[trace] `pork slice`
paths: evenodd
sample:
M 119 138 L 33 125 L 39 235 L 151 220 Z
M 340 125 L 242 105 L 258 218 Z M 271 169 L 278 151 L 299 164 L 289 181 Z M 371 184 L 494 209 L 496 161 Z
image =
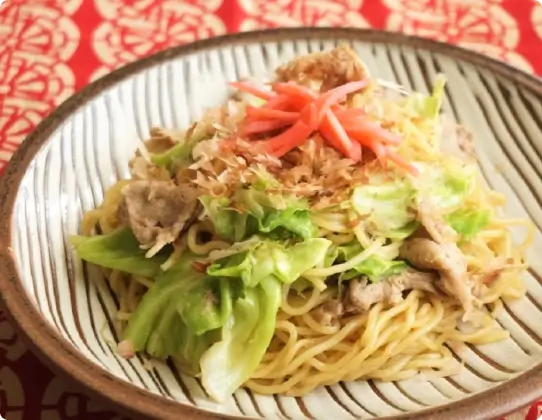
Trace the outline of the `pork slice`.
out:
M 277 70 L 277 78 L 281 81 L 292 81 L 303 84 L 308 85 L 312 82 L 321 82 L 320 90 L 323 92 L 351 81 L 357 81 L 365 79 L 369 76 L 368 70 L 354 50 L 349 45 L 343 44 L 330 51 L 311 54 L 299 57 L 291 61 Z
M 464 255 L 455 243 L 445 243 L 439 244 L 429 239 L 423 238 L 414 238 L 405 241 L 400 250 L 400 257 L 405 259 L 418 269 L 425 269 L 436 270 L 440 273 L 444 289 L 448 294 L 457 298 L 461 303 L 465 311 L 465 320 L 469 317 L 472 311 L 474 299 L 472 292 L 472 288 L 467 273 L 467 262 Z
M 352 313 L 361 313 L 367 311 L 373 305 L 380 302 L 384 302 L 387 304 L 395 304 L 402 301 L 402 295 L 404 291 L 416 289 L 434 293 L 438 293 L 434 286 L 434 282 L 438 280 L 438 275 L 433 272 L 422 272 L 412 269 L 408 269 L 402 273 L 391 277 L 383 281 L 376 283 L 370 283 L 363 277 L 351 280 L 349 284 L 345 298 L 345 307 L 347 312 Z
M 337 325 L 338 321 L 342 316 L 344 312 L 344 307 L 342 302 L 336 299 L 332 299 L 322 304 L 313 310 L 312 314 L 315 320 L 320 324 L 326 326 L 330 326 Z
M 438 243 L 457 242 L 457 234 L 453 228 L 445 221 L 441 211 L 429 200 L 421 200 L 418 204 L 418 220 L 422 225 L 433 240 Z
M 412 238 L 404 242 L 400 249 L 400 257 L 406 259 L 417 268 L 444 271 L 455 274 L 459 276 L 466 272 L 467 266 L 465 257 L 459 249 L 456 244 L 452 243 L 439 244 L 430 239 L 424 238 Z
M 506 258 L 502 257 L 497 257 L 486 266 L 483 272 L 475 275 L 473 279 L 473 295 L 480 299 L 489 291 L 491 286 L 496 282 L 507 269 L 507 262 Z
M 131 228 L 135 236 L 141 245 L 146 248 L 153 248 L 149 255 L 153 255 L 164 246 L 175 241 L 187 223 L 193 216 L 197 208 L 197 200 L 188 200 L 182 189 L 170 181 L 133 181 L 122 189 L 123 199 L 119 208 L 119 218 Z

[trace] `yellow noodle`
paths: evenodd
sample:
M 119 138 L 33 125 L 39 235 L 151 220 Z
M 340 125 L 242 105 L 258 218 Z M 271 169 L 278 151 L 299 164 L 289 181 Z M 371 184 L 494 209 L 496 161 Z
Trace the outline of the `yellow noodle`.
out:
M 303 395 L 322 385 L 331 385 L 343 380 L 372 379 L 391 381 L 409 378 L 420 374 L 424 377 L 436 377 L 456 373 L 459 365 L 450 349 L 457 349 L 466 344 L 486 344 L 507 338 L 510 333 L 499 328 L 495 318 L 506 301 L 524 296 L 525 288 L 520 276 L 526 266 L 525 251 L 534 242 L 535 228 L 531 222 L 521 219 L 503 219 L 495 216 L 476 237 L 460 241 L 460 247 L 467 256 L 468 274 L 473 283 L 496 261 L 503 261 L 503 271 L 497 280 L 484 285 L 479 283 L 478 301 L 484 306 L 476 309 L 476 325 L 465 328 L 461 321 L 465 312 L 457 299 L 446 295 L 437 295 L 417 290 L 405 294 L 404 299 L 393 305 L 378 303 L 364 313 L 346 316 L 330 326 L 320 325 L 314 309 L 332 299 L 342 299 L 341 287 L 326 282 L 327 278 L 348 271 L 375 254 L 385 258 L 397 258 L 401 240 L 386 241 L 367 234 L 366 220 L 358 220 L 356 214 L 348 210 L 326 211 L 311 216 L 321 235 L 338 246 L 357 240 L 363 251 L 344 263 L 326 267 L 323 261 L 302 276 L 313 285 L 301 294 L 286 286 L 277 319 L 274 337 L 259 366 L 245 385 L 257 393 L 268 394 Z M 214 234 L 212 224 L 206 219 L 193 224 L 173 246 L 174 250 L 161 268 L 167 271 L 188 250 L 211 261 L 249 248 L 254 242 L 232 244 L 214 239 L 203 243 L 199 242 L 203 232 Z M 119 305 L 116 319 L 124 326 L 154 280 L 113 270 L 102 270 L 117 298 Z M 121 181 L 108 190 L 100 207 L 85 214 L 81 228 L 85 235 L 111 232 L 119 228 L 118 212 L 122 189 L 128 181 Z M 505 203 L 505 197 L 497 192 L 489 191 L 478 185 L 468 200 L 469 207 L 490 210 Z M 431 143 L 408 141 L 409 147 L 415 150 L 414 154 L 427 157 L 436 154 Z M 526 233 L 520 244 L 514 244 L 510 230 L 512 226 L 525 228 Z M 216 184 L 210 194 L 220 196 L 226 186 Z M 409 119 L 405 124 L 423 135 Z
M 312 220 L 317 226 L 330 232 L 348 234 L 352 232 L 352 228 L 348 226 L 346 222 L 335 220 L 328 220 L 320 216 L 312 216 Z
M 351 233 L 343 234 L 339 234 L 332 233 L 325 235 L 321 235 L 324 236 L 335 244 L 337 245 L 341 245 L 346 244 L 351 242 L 355 239 L 355 235 Z

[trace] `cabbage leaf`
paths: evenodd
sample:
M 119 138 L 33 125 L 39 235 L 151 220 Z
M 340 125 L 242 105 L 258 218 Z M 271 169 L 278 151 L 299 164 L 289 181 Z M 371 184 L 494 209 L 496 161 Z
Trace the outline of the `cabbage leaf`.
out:
M 270 195 L 264 192 L 251 189 L 239 191 L 233 199 L 221 198 L 216 198 L 209 196 L 200 197 L 200 201 L 203 205 L 217 232 L 222 237 L 237 242 L 257 233 L 263 234 L 278 239 L 287 239 L 293 237 L 297 237 L 305 239 L 316 237 L 318 231 L 311 218 L 305 202 L 301 200 L 286 200 L 279 196 Z
M 492 214 L 492 210 L 479 210 L 469 209 L 467 210 L 458 210 L 446 216 L 447 221 L 455 231 L 461 235 L 463 239 L 469 240 L 476 235 L 489 224 Z
M 159 253 L 151 258 L 145 258 L 146 250 L 141 249 L 140 245 L 130 229 L 124 228 L 106 235 L 84 236 L 75 235 L 70 237 L 70 242 L 74 247 L 79 257 L 87 262 L 111 269 L 123 271 L 128 273 L 152 278 L 161 273 L 160 266 L 167 260 L 167 256 L 163 253 Z
M 268 241 L 262 241 L 249 250 L 217 261 L 207 269 L 207 273 L 212 276 L 241 278 L 246 287 L 254 287 L 272 274 L 285 284 L 290 284 L 297 280 L 304 272 L 312 268 L 325 259 L 328 250 L 331 244 L 329 240 L 320 238 L 306 240 L 287 247 L 279 243 Z
M 418 92 L 412 93 L 409 97 L 405 99 L 405 106 L 416 115 L 423 118 L 432 119 L 436 119 L 440 112 L 442 105 L 445 91 L 444 91 L 446 80 L 443 76 L 439 76 L 435 82 L 432 94 L 428 96 Z
M 409 267 L 405 261 L 394 259 L 386 259 L 376 255 L 372 255 L 357 265 L 352 269 L 340 275 L 340 280 L 348 280 L 363 275 L 367 277 L 370 281 L 375 282 L 382 280 L 393 275 L 399 274 Z M 355 243 L 342 246 L 337 248 L 337 256 L 342 261 L 347 261 L 354 257 L 363 251 L 361 245 L 357 242 Z
M 258 367 L 271 341 L 275 330 L 277 313 L 281 303 L 282 292 L 281 283 L 276 277 L 271 275 L 263 279 L 257 287 L 245 289 L 244 296 L 236 301 L 231 318 L 222 329 L 222 339 L 211 346 L 203 355 L 200 362 L 202 384 L 209 395 L 217 401 L 223 401 L 245 382 Z
M 388 180 L 378 184 L 376 183 L 359 186 L 355 188 L 351 198 L 351 204 L 358 214 L 364 217 L 367 224 L 368 230 L 388 238 L 405 238 L 412 234 L 417 227 L 413 210 L 414 206 L 415 190 L 407 179 Z
M 475 185 L 476 177 L 476 166 L 467 164 L 451 159 L 447 159 L 438 164 L 424 165 L 419 165 L 421 174 L 416 182 L 419 193 L 422 197 L 428 197 L 434 205 L 442 209 L 449 209 L 458 208 L 472 191 Z
M 135 351 L 145 351 L 152 356 L 163 358 L 175 353 L 177 341 L 180 337 L 171 333 L 183 329 L 182 320 L 177 309 L 177 300 L 186 299 L 187 293 L 197 285 L 205 276 L 192 268 L 192 262 L 196 261 L 194 255 L 185 254 L 177 263 L 166 272 L 156 278 L 154 283 L 143 297 L 137 308 L 130 318 L 124 333 L 124 339 L 130 341 Z

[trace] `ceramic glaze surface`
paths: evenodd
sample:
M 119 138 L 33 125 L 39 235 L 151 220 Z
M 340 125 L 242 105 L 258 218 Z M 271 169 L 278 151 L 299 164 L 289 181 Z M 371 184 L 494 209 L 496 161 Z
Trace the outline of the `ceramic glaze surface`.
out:
M 101 369 L 148 392 L 208 412 L 240 417 L 279 419 L 364 419 L 407 414 L 457 401 L 495 387 L 538 365 L 542 360 L 542 259 L 534 254 L 542 248 L 542 104 L 540 92 L 507 76 L 438 50 L 354 36 L 347 37 L 375 77 L 396 82 L 412 90 L 428 92 L 439 71 L 449 78 L 443 111 L 473 132 L 482 173 L 489 185 L 507 196 L 506 215 L 515 218 L 529 218 L 537 225 L 537 231 L 530 257 L 531 269 L 523 276 L 528 291 L 525 299 L 506 301 L 497 319 L 500 326 L 510 331 L 510 339 L 494 344 L 456 349 L 457 356 L 466 362 L 461 374 L 446 378 L 419 378 L 393 383 L 358 381 L 321 388 L 302 398 L 261 396 L 240 388 L 230 400 L 222 404 L 214 403 L 206 397 L 199 381 L 179 373 L 168 364 L 156 363 L 153 371 L 146 370 L 142 359 L 125 360 L 116 355 L 113 347 L 118 337 L 113 327 L 116 308 L 115 298 L 98 270 L 81 262 L 68 244 L 69 235 L 78 233 L 83 212 L 93 209 L 100 204 L 107 188 L 119 179 L 129 177 L 128 161 L 151 127 L 183 128 L 200 117 L 206 108 L 222 103 L 228 95 L 227 82 L 247 77 L 265 78 L 279 65 L 295 56 L 334 47 L 341 40 L 327 36 L 330 32 L 319 32 L 308 41 L 301 31 L 288 37 L 244 38 L 243 42 L 223 42 L 184 54 L 173 54 L 137 70 L 90 96 L 90 100 L 65 114 L 32 159 L 19 185 L 11 218 L 11 248 L 20 280 L 33 305 L 52 329 L 80 354 Z

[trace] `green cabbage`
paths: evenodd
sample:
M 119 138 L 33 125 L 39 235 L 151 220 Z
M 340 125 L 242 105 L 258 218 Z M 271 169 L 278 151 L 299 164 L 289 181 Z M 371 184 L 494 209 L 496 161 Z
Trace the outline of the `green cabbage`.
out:
M 193 269 L 192 264 L 197 258 L 191 254 L 185 254 L 170 270 L 158 277 L 130 318 L 122 338 L 132 344 L 134 351 L 139 352 L 143 351 L 154 357 L 162 359 L 172 356 L 187 372 L 198 373 L 200 369 L 199 365 L 202 355 L 209 349 L 211 345 L 221 339 L 221 328 L 230 320 L 236 300 L 243 294 L 241 282 L 227 279 L 210 277 Z
M 472 191 L 475 185 L 476 177 L 476 167 L 473 165 L 469 165 L 453 160 L 445 160 L 438 164 L 426 165 L 419 164 L 421 171 L 418 181 L 417 179 L 419 193 L 424 197 L 428 197 L 435 206 L 446 209 L 459 207 L 464 200 Z
M 357 265 L 352 269 L 340 275 L 340 280 L 348 280 L 364 274 L 371 282 L 376 282 L 393 275 L 399 274 L 409 267 L 408 266 L 405 261 L 386 259 L 376 255 L 372 255 Z M 355 243 L 339 247 L 337 251 L 338 258 L 342 261 L 348 261 L 363 251 L 361 244 Z
M 307 210 L 301 210 L 291 207 L 282 211 L 269 211 L 263 219 L 259 220 L 258 227 L 258 232 L 265 233 L 274 234 L 273 237 L 280 239 L 286 239 L 292 236 L 296 236 L 304 239 L 315 238 L 318 234 L 318 229 L 313 223 L 310 217 L 310 212 Z
M 177 306 L 179 301 L 186 300 L 189 292 L 203 280 L 205 276 L 192 268 L 192 264 L 195 260 L 195 255 L 185 254 L 182 259 L 166 272 L 156 278 L 155 282 L 142 299 L 136 310 L 132 315 L 124 332 L 124 339 L 131 342 L 135 351 L 145 351 L 152 356 L 163 358 L 176 353 L 181 337 L 173 333 L 186 330 Z
M 151 160 L 155 165 L 172 170 L 176 168 L 185 167 L 193 163 L 192 154 L 194 147 L 199 141 L 204 138 L 200 135 L 192 135 L 191 137 L 183 139 L 180 141 L 170 149 L 162 153 L 151 155 Z
M 340 275 L 340 280 L 348 280 L 364 275 L 372 282 L 377 282 L 388 277 L 399 274 L 408 268 L 408 266 L 405 261 L 397 260 L 387 260 L 376 257 L 371 257 L 359 264 L 353 269 L 345 272 Z
M 141 248 L 139 243 L 130 229 L 125 228 L 106 235 L 98 235 L 89 237 L 85 236 L 70 236 L 70 242 L 75 248 L 79 257 L 88 262 L 104 267 L 146 277 L 153 277 L 157 275 L 161 272 L 160 266 L 167 260 L 167 255 L 160 253 L 151 258 L 145 258 L 146 251 Z
M 237 207 L 244 208 L 252 216 L 256 219 L 257 230 L 262 233 L 274 233 L 281 239 L 285 239 L 291 236 L 287 232 L 302 238 L 312 238 L 317 236 L 317 229 L 311 221 L 307 202 L 299 199 L 285 199 L 282 195 L 276 194 L 270 194 L 252 189 L 244 189 L 238 191 L 234 197 L 234 201 Z
M 201 196 L 200 201 L 204 207 L 208 217 L 213 223 L 216 233 L 223 238 L 232 240 L 238 242 L 249 236 L 255 231 L 248 226 L 248 214 L 237 211 L 229 208 L 230 200 L 226 198 L 214 198 L 210 196 Z
M 240 190 L 232 200 L 224 198 L 214 198 L 210 196 L 199 197 L 217 232 L 221 237 L 238 242 L 258 232 L 276 239 L 287 239 L 291 237 L 299 237 L 304 239 L 317 237 L 318 230 L 310 218 L 310 213 L 305 202 L 301 200 L 285 200 L 282 196 L 272 195 L 252 189 Z
M 232 312 L 232 306 L 235 299 L 239 296 L 240 292 L 232 289 L 235 287 L 240 289 L 240 285 L 236 287 L 238 282 L 233 282 L 228 279 L 221 278 L 217 279 L 212 277 L 206 276 L 198 282 L 196 286 L 190 290 L 184 298 L 179 300 L 176 307 L 187 328 L 199 336 L 209 331 L 222 327 L 230 316 Z
M 414 201 L 416 191 L 405 177 L 404 179 L 389 180 L 379 184 L 369 184 L 356 187 L 351 198 L 351 204 L 358 214 L 364 217 L 367 222 L 367 226 L 368 230 L 389 238 L 405 238 L 412 234 L 417 227 L 415 222 Z
M 289 246 L 269 241 L 260 241 L 249 250 L 222 259 L 208 268 L 206 273 L 201 273 L 192 268 L 197 256 L 186 253 L 170 270 L 158 276 L 130 318 L 123 339 L 132 344 L 134 351 L 144 351 L 150 355 L 159 358 L 173 357 L 185 371 L 193 374 L 200 373 L 205 390 L 216 400 L 223 400 L 245 382 L 260 362 L 273 336 L 277 312 L 281 302 L 282 283 L 290 284 L 299 278 L 303 272 L 313 267 L 325 258 L 331 243 L 325 239 L 309 239 Z
M 201 373 L 200 361 L 202 357 L 209 348 L 220 339 L 221 330 L 211 331 L 199 336 L 192 332 L 180 321 L 173 325 L 176 329 L 169 330 L 167 333 L 172 343 L 172 349 L 169 354 L 184 373 L 194 376 Z
M 479 210 L 469 209 L 467 210 L 458 210 L 446 216 L 446 219 L 453 229 L 461 235 L 463 239 L 470 239 L 476 235 L 489 224 L 492 214 L 492 210 Z
M 253 287 L 272 274 L 285 284 L 290 284 L 297 280 L 304 272 L 314 267 L 325 258 L 331 242 L 322 238 L 307 239 L 307 240 L 288 247 L 278 243 L 267 241 L 262 241 L 249 250 L 220 260 L 207 269 L 207 273 L 212 276 L 241 278 L 245 286 Z
M 412 93 L 409 97 L 405 99 L 405 107 L 406 107 L 420 117 L 430 119 L 436 119 L 439 115 L 442 104 L 445 91 L 444 91 L 446 80 L 443 76 L 439 76 L 435 82 L 432 94 L 429 96 L 416 92 Z
M 415 177 L 392 179 L 382 177 L 380 173 L 369 174 L 372 183 L 356 187 L 351 198 L 351 203 L 356 212 L 363 217 L 367 224 L 367 229 L 374 234 L 393 239 L 402 239 L 411 235 L 419 226 L 415 219 L 416 213 L 416 199 L 420 197 L 429 199 L 437 209 L 452 211 L 460 206 L 473 190 L 476 179 L 476 168 L 472 165 L 468 165 L 452 160 L 445 160 L 436 164 L 417 163 L 421 175 Z
M 222 339 L 211 346 L 203 355 L 200 363 L 202 384 L 209 395 L 218 401 L 223 401 L 245 382 L 259 365 L 271 341 L 275 330 L 277 313 L 281 303 L 282 290 L 280 282 L 276 277 L 270 276 L 262 280 L 257 287 L 245 289 L 244 296 L 236 301 L 231 318 L 222 329 Z

